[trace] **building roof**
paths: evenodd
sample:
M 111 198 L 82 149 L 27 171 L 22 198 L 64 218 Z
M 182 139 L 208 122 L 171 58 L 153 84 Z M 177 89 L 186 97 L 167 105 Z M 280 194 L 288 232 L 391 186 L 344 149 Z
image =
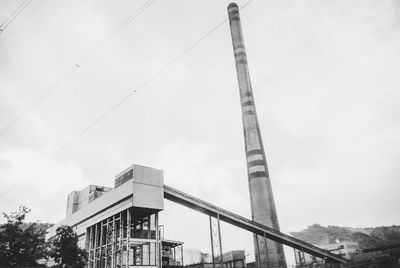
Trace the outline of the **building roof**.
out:
M 160 242 L 162 242 L 162 245 L 173 247 L 176 247 L 184 244 L 184 242 L 180 241 L 168 240 L 164 239 Z

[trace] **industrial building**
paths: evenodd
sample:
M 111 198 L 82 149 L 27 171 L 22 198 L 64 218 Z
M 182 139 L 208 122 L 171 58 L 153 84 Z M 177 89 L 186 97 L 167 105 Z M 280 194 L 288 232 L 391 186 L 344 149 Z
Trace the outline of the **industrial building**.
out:
M 324 245 L 315 245 L 317 246 L 324 249 L 328 250 L 333 253 L 337 254 L 346 258 L 349 259 L 360 250 L 358 242 L 342 241 L 337 241 L 336 243 Z
M 266 239 L 267 238 L 328 260 L 334 262 L 344 263 L 348 261 L 342 257 L 275 230 L 269 227 L 236 214 L 166 185 L 163 182 L 163 171 L 134 164 L 126 169 L 116 176 L 114 189 L 91 185 L 80 191 L 75 191 L 68 195 L 66 218 L 48 229 L 47 239 L 52 239 L 56 234 L 57 228 L 64 225 L 72 226 L 79 238 L 78 245 L 89 253 L 87 267 L 91 268 L 108 267 L 133 267 L 137 266 L 166 267 L 176 267 L 183 266 L 183 242 L 164 239 L 162 229 L 158 219 L 159 214 L 164 208 L 164 198 L 210 216 L 211 248 L 218 243 L 218 249 L 212 259 L 213 265 L 218 264 L 222 267 L 225 263 L 226 267 L 238 267 L 240 260 L 239 253 L 223 255 L 219 224 L 220 220 L 241 228 Z M 217 222 L 217 229 L 211 222 Z M 217 234 L 215 238 L 212 234 Z
M 218 262 L 221 262 L 222 260 L 223 266 L 223 267 L 230 268 L 239 268 L 248 266 L 246 264 L 245 251 L 243 250 L 233 250 L 235 251 L 230 251 L 222 254 L 222 258 L 220 257 L 216 258 Z
M 183 242 L 168 240 L 163 239 L 158 220 L 159 212 L 163 210 L 164 206 L 163 171 L 156 169 L 137 165 L 133 165 L 116 176 L 114 188 L 90 185 L 81 191 L 74 191 L 68 195 L 66 218 L 52 227 L 48 231 L 48 240 L 55 236 L 57 227 L 64 225 L 72 226 L 79 238 L 78 246 L 88 251 L 88 267 L 128 267 L 135 266 L 174 267 L 183 265 Z
M 164 184 L 162 170 L 135 165 L 131 166 L 116 176 L 114 188 L 91 185 L 80 191 L 74 191 L 68 197 L 66 218 L 51 228 L 48 234 L 49 239 L 55 236 L 57 228 L 62 225 L 72 226 L 79 237 L 79 246 L 86 249 L 88 253 L 88 267 L 132 267 L 137 266 L 174 267 L 183 265 L 183 242 L 165 240 L 161 235 L 158 215 L 164 208 L 164 198 L 209 216 L 210 224 L 212 263 L 213 267 L 219 266 L 237 267 L 239 260 L 236 255 L 231 255 L 231 260 L 225 263 L 222 247 L 220 220 L 248 231 L 254 235 L 255 263 L 257 268 L 286 268 L 286 262 L 282 244 L 286 245 L 335 263 L 348 263 L 347 259 L 280 232 L 278 220 L 266 158 L 256 111 L 255 101 L 251 85 L 238 6 L 232 2 L 228 7 L 229 20 L 239 86 L 244 134 L 252 219 L 251 220 L 192 196 Z
M 244 250 L 233 250 L 222 254 L 222 260 L 220 256 L 219 256 L 215 259 L 216 263 L 209 262 L 209 260 L 207 257 L 207 261 L 204 261 L 188 265 L 185 267 L 194 268 L 247 268 L 246 258 Z
M 358 242 L 341 241 L 341 242 L 323 245 L 314 245 L 320 248 L 327 250 L 332 253 L 336 254 L 350 260 L 352 259 L 353 255 L 357 254 L 360 250 Z M 307 254 L 300 250 L 294 250 L 296 265 L 300 266 L 312 264 L 324 263 L 324 259 L 318 258 L 309 254 Z

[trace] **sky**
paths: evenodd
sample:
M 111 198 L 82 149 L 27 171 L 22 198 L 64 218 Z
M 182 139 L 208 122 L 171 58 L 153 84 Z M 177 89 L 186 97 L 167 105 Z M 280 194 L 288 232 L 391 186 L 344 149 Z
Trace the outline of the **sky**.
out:
M 64 1 L 33 0 L 0 34 L 0 130 L 14 122 L 0 137 L 0 212 L 10 212 L 25 204 L 32 209 L 28 216 L 29 221 L 58 222 L 65 217 L 67 194 L 91 184 L 113 186 L 115 175 L 133 163 L 163 169 L 166 184 L 244 216 L 251 218 L 239 94 L 229 27 L 227 22 L 215 29 L 226 18 L 228 1 L 127 1 L 86 0 Z M 316 0 L 296 1 L 292 0 L 270 1 L 236 1 L 239 6 L 247 5 L 240 11 L 253 90 L 270 173 L 281 230 L 286 233 L 302 230 L 313 224 L 359 227 L 368 227 L 400 224 L 400 202 L 398 192 L 400 185 L 400 74 L 400 2 L 393 0 L 374 0 L 338 1 Z M 210 252 L 208 217 L 166 201 L 161 220 L 168 238 L 185 242 L 185 248 L 196 248 Z M 223 250 L 244 249 L 252 256 L 252 236 L 248 233 L 223 223 L 222 228 Z M 21 1 L 1 0 L 0 5 L 0 23 L 6 20 Z

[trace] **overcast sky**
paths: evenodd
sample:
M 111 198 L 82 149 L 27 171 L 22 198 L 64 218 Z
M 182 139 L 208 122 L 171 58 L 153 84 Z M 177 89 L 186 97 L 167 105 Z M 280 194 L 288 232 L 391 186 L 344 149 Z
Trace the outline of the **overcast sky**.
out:
M 120 24 L 147 2 L 93 0 L 61 1 L 33 0 L 0 35 L 0 129 L 4 128 L 21 112 L 29 108 L 0 139 L 0 210 L 5 212 L 16 210 L 21 203 L 33 209 L 27 220 L 58 223 L 65 215 L 67 194 L 91 184 L 113 186 L 115 175 L 133 163 L 164 169 L 164 183 L 250 218 L 250 208 L 238 86 L 228 23 L 224 24 L 171 65 L 168 64 L 227 17 L 227 1 L 154 1 L 122 30 L 114 31 Z M 362 227 L 400 224 L 400 165 L 400 2 L 395 0 L 355 1 L 310 0 L 306 1 L 253 1 L 240 11 L 252 83 L 282 232 L 298 231 L 314 224 Z M 185 241 L 185 247 L 210 251 L 208 217 L 167 202 L 161 221 L 169 239 Z M 243 248 L 252 251 L 252 236 L 224 223 L 222 229 L 224 251 Z M 13 0 L 1 0 L 0 5 L 0 23 L 7 19 L 20 2 Z M 93 126 L 94 121 L 135 89 L 136 93 Z M 247 1 L 237 1 L 239 7 Z

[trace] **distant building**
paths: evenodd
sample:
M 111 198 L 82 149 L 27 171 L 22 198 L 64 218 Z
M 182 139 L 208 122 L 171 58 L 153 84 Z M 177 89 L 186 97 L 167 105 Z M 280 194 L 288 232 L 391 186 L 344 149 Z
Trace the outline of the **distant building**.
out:
M 359 246 L 358 242 L 337 242 L 337 243 L 325 245 L 316 245 L 316 246 L 329 251 L 335 254 L 339 255 L 348 259 L 351 259 L 352 255 L 353 255 L 359 251 Z
M 214 268 L 212 267 L 219 268 L 244 268 L 248 266 L 246 266 L 245 251 L 243 250 L 235 250 L 233 251 L 227 252 L 222 255 L 222 266 L 221 263 L 221 259 L 218 255 L 215 259 L 216 262 L 214 267 L 212 263 L 201 263 L 191 264 L 186 267 L 195 268 Z
M 243 250 L 235 250 L 233 251 L 227 252 L 222 254 L 223 267 L 230 268 L 239 268 L 246 267 L 245 251 Z M 218 255 L 216 258 L 217 263 L 219 260 L 220 262 L 220 258 Z
M 350 260 L 354 254 L 355 254 L 360 251 L 358 242 L 336 242 L 338 243 L 323 245 L 314 245 L 316 246 L 323 249 L 330 251 L 330 252 L 341 256 L 346 258 Z M 296 266 L 299 267 L 310 264 L 315 263 L 322 263 L 325 261 L 324 260 L 303 252 L 299 250 L 295 249 L 294 252 L 295 254 Z
M 48 229 L 47 239 L 51 239 L 56 235 L 56 230 L 59 226 L 66 225 L 73 227 L 79 238 L 78 245 L 88 251 L 88 260 L 87 267 L 91 268 L 100 267 L 131 267 L 135 266 L 158 267 L 170 267 L 183 266 L 183 242 L 164 240 L 161 235 L 159 221 L 159 212 L 164 209 L 163 174 L 162 170 L 137 165 L 133 165 L 116 176 L 114 189 L 102 186 L 90 185 L 80 191 L 74 191 L 68 195 L 66 218 Z

